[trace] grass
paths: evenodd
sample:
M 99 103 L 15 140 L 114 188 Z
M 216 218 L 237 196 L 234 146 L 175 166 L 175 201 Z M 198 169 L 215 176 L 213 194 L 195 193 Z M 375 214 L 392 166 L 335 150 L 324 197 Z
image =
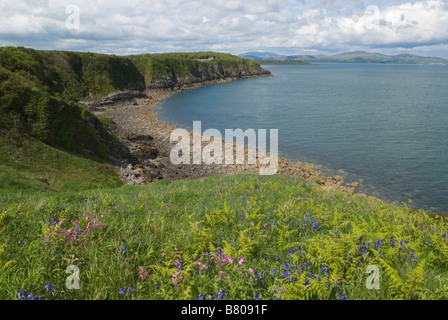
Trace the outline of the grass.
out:
M 46 299 L 148 299 L 156 300 L 189 299 L 446 299 L 447 293 L 448 243 L 446 237 L 448 225 L 445 219 L 431 217 L 422 211 L 417 212 L 406 206 L 397 207 L 373 199 L 330 191 L 301 179 L 278 176 L 237 175 L 224 177 L 220 176 L 188 181 L 163 181 L 144 186 L 123 186 L 118 188 L 48 194 L 44 197 L 38 194 L 29 194 L 16 198 L 0 196 L 0 246 L 3 250 L 0 261 L 0 299 L 17 299 L 20 292 Z M 380 290 L 366 289 L 366 270 L 369 265 L 377 265 L 380 271 Z M 66 286 L 66 267 L 73 264 L 79 268 L 80 290 L 69 290 Z
M 19 193 L 29 193 L 55 191 L 53 192 L 77 191 L 95 188 L 116 187 L 122 184 L 114 167 L 108 163 L 95 161 L 84 157 L 51 147 L 37 140 L 32 138 L 14 142 L 0 137 L 0 192 L 2 195 Z M 47 165 L 51 162 L 51 166 Z

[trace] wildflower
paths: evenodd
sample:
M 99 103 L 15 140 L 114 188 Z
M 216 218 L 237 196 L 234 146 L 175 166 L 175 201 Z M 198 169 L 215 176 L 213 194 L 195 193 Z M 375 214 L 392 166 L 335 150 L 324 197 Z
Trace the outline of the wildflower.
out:
M 121 253 L 125 253 L 127 250 L 126 246 L 123 246 L 120 250 Z
M 27 300 L 33 300 L 33 296 L 32 295 L 28 295 L 27 298 Z
M 338 300 L 347 300 L 347 299 L 344 293 L 342 293 L 338 295 Z
M 425 244 L 430 245 L 431 245 L 429 241 L 426 241 Z
M 53 283 L 50 283 L 46 285 L 45 288 L 46 290 L 52 294 L 54 294 L 54 288 L 52 284 Z
M 197 300 L 204 300 L 205 299 L 205 295 L 203 294 L 199 294 L 197 298 L 194 299 Z
M 40 296 L 36 296 L 35 298 L 34 296 L 34 300 L 41 300 L 41 297 Z
M 324 265 L 322 265 L 320 269 L 320 273 L 325 273 L 323 274 L 328 275 L 328 267 L 327 267 Z
M 18 294 L 18 298 L 19 300 L 23 300 L 27 295 L 25 291 L 21 290 L 20 290 Z
M 231 257 L 227 257 L 228 263 L 232 264 L 233 262 L 233 258 Z
M 137 289 L 133 286 L 130 287 L 130 292 L 133 292 Z
M 158 292 L 160 289 L 160 285 L 157 284 L 155 287 Z
M 292 250 L 288 250 L 287 254 L 288 253 L 290 255 L 294 254 L 293 253 L 293 251 Z
M 391 246 L 394 247 L 395 247 L 395 241 L 392 237 L 389 241 Z
M 215 252 L 219 255 L 221 255 L 223 251 L 220 249 L 219 249 Z
M 252 273 L 254 272 L 253 269 L 249 268 L 249 272 Z
M 226 297 L 228 295 L 222 292 L 222 289 L 219 289 L 219 292 L 213 296 L 214 300 L 224 300 Z
M 255 300 L 260 300 L 260 296 L 258 292 L 257 292 L 254 297 Z
M 119 292 L 120 295 L 125 294 L 126 288 L 127 287 L 124 287 L 120 289 Z
M 59 222 L 59 220 L 55 218 L 52 218 L 52 225 L 54 226 L 58 224 Z

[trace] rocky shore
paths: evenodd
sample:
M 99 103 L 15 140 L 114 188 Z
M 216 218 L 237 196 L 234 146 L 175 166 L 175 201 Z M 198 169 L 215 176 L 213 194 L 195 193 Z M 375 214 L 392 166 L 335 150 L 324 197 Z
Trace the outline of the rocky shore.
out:
M 112 163 L 119 168 L 122 180 L 128 184 L 144 184 L 163 179 L 175 180 L 188 178 L 192 179 L 215 175 L 227 175 L 245 172 L 250 173 L 259 173 L 260 165 L 235 165 L 216 164 L 208 165 L 203 163 L 199 165 L 174 165 L 170 159 L 170 151 L 175 144 L 170 142 L 171 132 L 178 127 L 169 125 L 158 118 L 156 111 L 160 106 L 160 102 L 175 93 L 184 89 L 233 80 L 229 79 L 226 80 L 215 80 L 202 83 L 194 83 L 174 90 L 158 89 L 149 89 L 145 91 L 125 92 L 114 94 L 102 99 L 92 99 L 80 102 L 99 117 L 109 118 L 113 121 L 106 127 L 119 139 L 110 149 Z M 324 175 L 316 166 L 310 163 L 295 162 L 279 157 L 277 174 L 301 177 L 332 189 L 353 193 L 359 183 L 345 184 L 342 176 L 329 177 Z M 246 156 L 249 151 L 245 148 Z

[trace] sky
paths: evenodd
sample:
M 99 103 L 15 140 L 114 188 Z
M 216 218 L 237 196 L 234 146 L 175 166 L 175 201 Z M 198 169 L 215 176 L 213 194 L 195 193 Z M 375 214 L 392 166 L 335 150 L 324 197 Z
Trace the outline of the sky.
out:
M 0 0 L 0 46 L 22 46 L 36 49 L 85 51 L 123 55 L 145 53 L 191 51 L 216 51 L 237 54 L 256 51 L 261 52 L 267 51 L 282 54 L 329 54 L 353 51 L 367 51 L 393 55 L 405 53 L 444 58 L 448 59 L 448 0 L 426 0 L 422 1 L 402 0 L 248 0 L 68 0 Z

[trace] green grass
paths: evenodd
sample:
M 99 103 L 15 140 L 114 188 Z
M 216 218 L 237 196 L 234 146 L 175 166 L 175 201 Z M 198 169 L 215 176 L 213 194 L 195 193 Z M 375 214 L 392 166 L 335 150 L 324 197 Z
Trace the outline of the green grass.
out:
M 0 299 L 16 299 L 20 289 L 45 299 L 194 299 L 201 295 L 219 298 L 220 289 L 227 299 L 252 299 L 257 295 L 264 299 L 337 299 L 343 295 L 350 299 L 446 299 L 447 293 L 448 243 L 446 237 L 448 225 L 445 219 L 429 217 L 425 212 L 415 212 L 407 206 L 397 207 L 373 199 L 330 191 L 301 179 L 276 176 L 237 175 L 224 177 L 219 176 L 189 181 L 163 181 L 145 186 L 126 186 L 110 189 L 57 193 L 47 195 L 29 194 L 16 199 L 0 196 L 0 246 L 4 246 L 0 262 Z M 80 269 L 80 290 L 68 290 L 65 285 L 68 275 L 64 270 L 73 263 Z M 369 265 L 379 266 L 381 276 L 379 290 L 366 289 L 366 270 Z M 50 283 L 54 286 L 54 296 L 45 290 L 45 286 Z M 122 287 L 129 295 L 118 294 Z
M 76 191 L 95 188 L 114 187 L 120 186 L 121 183 L 115 168 L 108 163 L 95 161 L 87 158 L 51 147 L 35 139 L 23 139 L 19 141 L 14 141 L 6 139 L 0 137 L 0 193 L 4 195 L 8 194 L 56 191 Z

